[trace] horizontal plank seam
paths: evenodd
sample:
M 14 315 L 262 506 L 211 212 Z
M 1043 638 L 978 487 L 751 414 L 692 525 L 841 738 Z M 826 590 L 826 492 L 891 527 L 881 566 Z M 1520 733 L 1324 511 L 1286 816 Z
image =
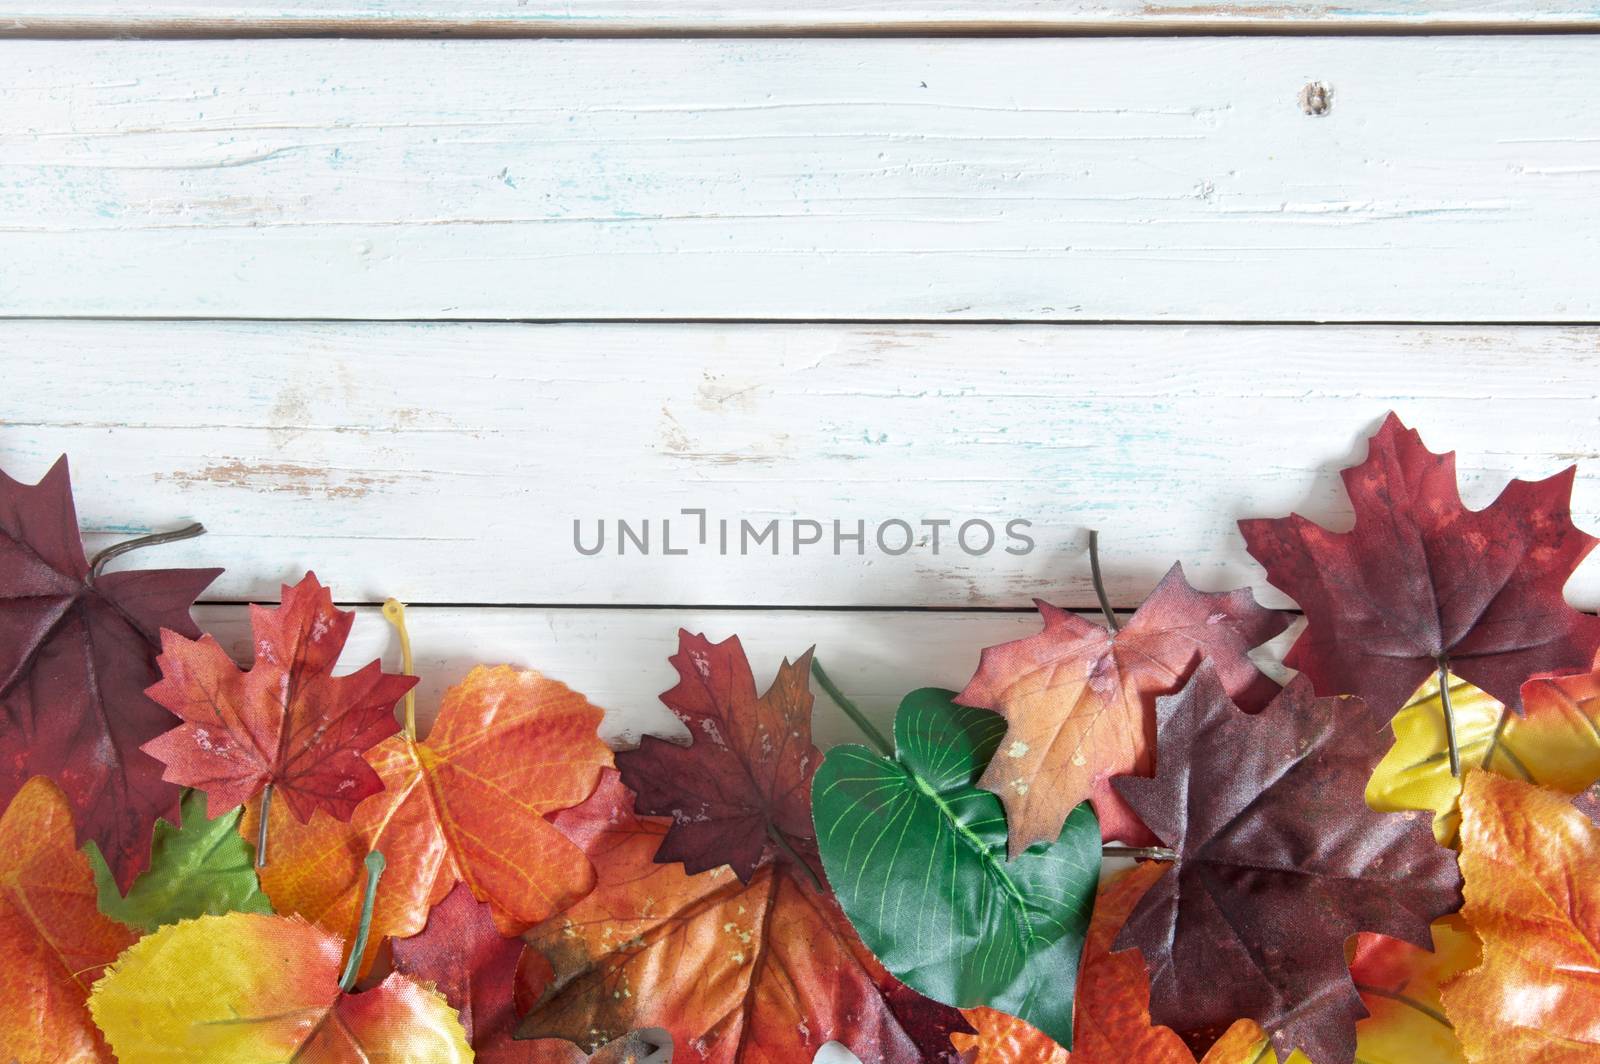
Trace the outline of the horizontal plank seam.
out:
M 420 602 L 407 600 L 406 609 L 451 609 L 573 611 L 775 612 L 876 613 L 968 613 L 1025 615 L 1038 613 L 1034 606 L 931 605 L 838 605 L 776 605 L 667 603 L 598 603 Z M 196 605 L 211 607 L 242 607 L 252 605 L 275 605 L 277 600 L 200 599 Z M 1101 611 L 1098 602 L 1088 605 L 1052 604 L 1071 613 L 1097 614 Z M 336 605 L 343 609 L 380 608 L 385 604 L 380 601 L 336 601 Z M 1138 603 L 1113 606 L 1118 613 L 1132 613 L 1139 607 Z M 1299 610 L 1289 609 L 1281 611 L 1299 616 Z
M 748 39 L 1037 38 L 1314 37 L 1538 36 L 1600 33 L 1600 19 L 1445 21 L 1388 22 L 1381 20 L 1274 21 L 1270 19 L 1221 17 L 1211 21 L 1167 19 L 1156 16 L 1074 23 L 1032 22 L 821 23 L 814 26 L 762 24 L 746 26 L 688 23 L 676 27 L 615 25 L 597 26 L 501 23 L 459 24 L 429 20 L 401 23 L 357 19 L 346 22 L 317 23 L 288 20 L 251 23 L 221 22 L 214 25 L 131 21 L 88 23 L 31 20 L 11 16 L 0 28 L 0 40 L 171 40 L 344 39 L 503 40 L 613 39 L 618 40 Z
M 1028 318 L 910 317 L 884 318 L 768 317 L 375 317 L 47 315 L 0 315 L 0 322 L 32 323 L 77 322 L 116 324 L 174 324 L 399 325 L 662 326 L 755 326 L 994 328 L 1000 326 L 1171 328 L 1175 329 L 1199 327 L 1257 328 L 1536 328 L 1567 329 L 1600 327 L 1600 319 L 1235 319 L 1213 318 Z

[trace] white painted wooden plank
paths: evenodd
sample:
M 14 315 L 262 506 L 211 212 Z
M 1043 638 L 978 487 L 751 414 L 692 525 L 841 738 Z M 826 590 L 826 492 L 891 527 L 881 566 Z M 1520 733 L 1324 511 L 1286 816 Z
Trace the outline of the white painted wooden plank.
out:
M 600 326 L 50 322 L 1 322 L 0 467 L 32 481 L 62 452 L 71 455 L 82 517 L 96 544 L 198 518 L 212 530 L 206 538 L 149 551 L 142 563 L 227 565 L 212 594 L 223 600 L 275 598 L 278 584 L 312 566 L 347 601 L 597 604 L 1027 606 L 1035 595 L 1069 606 L 1092 606 L 1083 529 L 1101 529 L 1112 595 L 1121 606 L 1136 604 L 1176 558 L 1207 589 L 1253 584 L 1267 601 L 1284 604 L 1243 549 L 1234 519 L 1298 512 L 1339 527 L 1351 520 L 1337 470 L 1365 454 L 1365 437 L 1393 407 L 1437 450 L 1457 449 L 1468 504 L 1485 506 L 1511 477 L 1539 478 L 1579 461 L 1574 507 L 1581 527 L 1600 530 L 1600 328 L 1149 327 L 1145 326 Z M 847 542 L 834 555 L 831 524 L 987 520 L 998 529 L 1020 517 L 1037 544 L 1030 554 L 964 554 L 945 527 L 935 556 L 928 527 L 902 556 Z M 602 556 L 574 550 L 574 519 L 591 546 L 598 519 L 654 522 L 650 554 L 618 553 L 614 523 Z M 780 555 L 763 543 L 740 555 L 738 522 L 781 522 Z M 1569 589 L 1580 606 L 1600 607 L 1600 561 L 1590 560 Z M 793 520 L 823 521 L 824 543 L 794 553 Z M 706 508 L 713 532 L 703 546 L 685 508 Z M 733 523 L 727 556 L 714 529 L 722 518 Z M 662 554 L 663 519 L 673 523 L 673 557 Z M 904 534 L 888 526 L 885 543 L 898 550 Z
M 566 3 L 537 0 L 282 0 L 271 4 L 185 0 L 161 0 L 130 5 L 123 0 L 0 0 L 0 31 L 18 34 L 384 33 L 489 35 L 502 34 L 580 35 L 640 33 L 755 32 L 1013 31 L 1018 32 L 1265 28 L 1314 26 L 1343 29 L 1373 27 L 1587 26 L 1600 20 L 1600 8 L 1582 0 L 1399 0 L 1386 4 L 1337 4 L 1304 0 L 1197 3 L 1192 0 L 1015 0 L 986 4 L 963 0 L 817 0 L 799 7 L 762 0 L 587 0 Z
M 616 745 L 630 745 L 643 733 L 677 737 L 687 733 L 657 698 L 677 681 L 668 657 L 676 652 L 679 628 L 720 640 L 737 634 L 750 659 L 758 688 L 764 691 L 785 656 L 792 660 L 813 645 L 832 679 L 887 733 L 900 698 L 917 687 L 936 686 L 959 690 L 972 675 L 983 647 L 1037 633 L 1041 625 L 1036 615 L 967 613 L 888 613 L 797 611 L 614 610 L 415 607 L 406 610 L 418 677 L 418 720 L 425 729 L 436 716 L 441 696 L 476 664 L 506 664 L 534 668 L 577 689 L 607 712 L 602 734 Z M 357 607 L 357 618 L 338 672 L 347 673 L 380 656 L 391 671 L 399 671 L 398 646 L 377 607 Z M 195 617 L 243 665 L 253 660 L 247 610 L 242 606 L 202 606 Z M 816 691 L 814 736 L 820 746 L 864 741 L 859 731 L 821 690 Z M 1288 633 L 1262 648 L 1255 657 L 1265 671 L 1284 679 L 1280 661 L 1293 635 Z
M 1591 283 L 1600 241 L 1600 113 L 1592 106 L 1600 36 L 1517 37 L 1124 39 L 0 42 L 0 314 L 232 317 L 949 319 L 1599 320 L 1600 287 Z M 1312 81 L 1332 89 L 1331 111 L 1311 117 L 1298 99 Z

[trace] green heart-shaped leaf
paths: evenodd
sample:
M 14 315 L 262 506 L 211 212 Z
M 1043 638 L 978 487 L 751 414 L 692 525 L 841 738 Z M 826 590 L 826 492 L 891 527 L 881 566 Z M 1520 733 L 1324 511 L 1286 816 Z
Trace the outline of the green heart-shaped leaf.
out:
M 1006 729 L 1005 720 L 987 711 L 955 705 L 953 692 L 929 688 L 910 693 L 902 702 L 895 721 L 896 760 L 889 760 L 860 745 L 837 746 L 827 754 L 813 782 L 813 809 L 823 866 L 840 903 L 865 943 L 894 975 L 928 997 L 956 1007 L 988 1006 L 1026 1020 L 1066 1047 L 1071 1043 L 1073 1000 L 1080 956 L 1100 874 L 1100 831 L 1088 802 L 1073 810 L 1055 843 L 1039 843 L 1008 863 L 1006 824 L 999 798 L 975 786 Z
M 221 915 L 232 911 L 271 913 L 270 901 L 260 890 L 251 847 L 239 835 L 238 826 L 241 810 L 237 808 L 213 820 L 206 817 L 206 795 L 198 790 L 187 791 L 181 805 L 181 828 L 160 819 L 156 820 L 150 866 L 134 881 L 126 897 L 120 894 L 102 855 L 92 842 L 84 846 L 96 879 L 99 907 L 102 913 L 134 928 L 153 933 L 158 927 L 205 915 Z

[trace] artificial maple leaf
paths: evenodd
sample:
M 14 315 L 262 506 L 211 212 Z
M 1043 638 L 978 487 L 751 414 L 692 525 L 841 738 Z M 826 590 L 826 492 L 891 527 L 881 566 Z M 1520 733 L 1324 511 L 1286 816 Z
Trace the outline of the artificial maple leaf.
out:
M 1462 797 L 1461 863 L 1466 882 L 1465 920 L 1483 943 L 1483 963 L 1446 982 L 1442 989 L 1444 1007 L 1472 1064 L 1591 1064 L 1600 1058 L 1600 831 L 1562 794 L 1486 773 L 1471 772 Z
M 617 765 L 642 814 L 672 816 L 674 824 L 661 848 L 660 861 L 682 861 L 690 874 L 729 864 L 742 881 L 748 882 L 767 848 L 771 830 L 799 840 L 813 837 L 808 783 L 821 754 L 811 742 L 810 650 L 792 664 L 785 660 L 769 690 L 758 698 L 750 667 L 737 635 L 718 644 L 680 629 L 678 653 L 669 659 L 679 672 L 680 681 L 660 698 L 691 733 L 691 746 L 645 735 L 638 749 L 617 754 Z
M 925 1059 L 889 1001 L 897 984 L 871 958 L 831 899 L 816 887 L 814 859 L 798 866 L 788 854 L 766 859 L 744 883 L 726 866 L 690 876 L 679 863 L 659 863 L 656 853 L 673 826 L 669 819 L 636 815 L 630 794 L 615 773 L 609 773 L 592 798 L 581 807 L 556 816 L 556 823 L 581 844 L 598 872 L 595 892 L 526 936 L 550 963 L 554 980 L 518 1032 L 525 1038 L 563 1038 L 591 1049 L 632 1029 L 660 1027 L 671 1035 L 678 1064 L 790 1064 L 810 1060 L 825 1042 L 837 1040 L 867 1064 L 902 1064 Z
M 1600 779 L 1600 674 L 1586 672 L 1578 675 L 1535 678 L 1522 686 L 1522 715 L 1514 714 L 1498 700 L 1464 681 L 1452 678 L 1450 696 L 1460 758 L 1463 764 L 1575 794 Z M 1429 677 L 1391 722 L 1396 741 L 1369 781 L 1365 797 L 1372 808 L 1385 811 L 1414 809 L 1434 811 L 1434 834 L 1442 845 L 1456 846 L 1459 823 L 1459 800 L 1464 779 L 1452 774 L 1448 758 L 1448 732 L 1436 677 Z
M 1176 564 L 1118 634 L 1041 601 L 1036 602 L 1046 625 L 1040 634 L 983 650 L 977 672 L 956 700 L 961 704 L 995 711 L 1007 719 L 1008 731 L 978 785 L 999 795 L 1006 808 L 1010 855 L 1014 858 L 1036 842 L 1056 840 L 1071 810 L 1085 800 L 1092 800 L 1104 837 L 1144 845 L 1152 838 L 1106 782 L 1116 774 L 1150 774 L 1154 759 L 1154 698 L 1177 689 L 1204 655 L 1214 662 L 1230 694 L 1252 710 L 1266 704 L 1278 687 L 1248 660 L 1248 651 L 1286 629 L 1291 615 L 1261 607 L 1247 588 L 1215 594 L 1193 590 Z
M 1363 933 L 1357 936 L 1350 965 L 1351 977 L 1369 1014 L 1357 1024 L 1357 1058 L 1364 1064 L 1464 1064 L 1465 1058 L 1453 1029 L 1443 1011 L 1439 986 L 1478 963 L 1480 952 L 1478 941 L 1458 913 L 1436 920 L 1432 929 L 1433 948 L 1429 951 L 1382 935 Z
M 507 936 L 518 934 L 590 891 L 594 873 L 580 851 L 544 817 L 585 800 L 612 756 L 595 731 L 604 713 L 565 685 L 530 670 L 478 666 L 445 694 L 439 715 L 424 743 L 399 735 L 384 741 L 365 755 L 385 787 L 360 805 L 347 823 L 320 814 L 304 825 L 286 816 L 273 816 L 273 853 L 261 872 L 262 885 L 278 913 L 299 913 L 348 942 L 355 937 L 368 851 L 381 850 L 389 862 L 361 968 L 367 971 L 384 936 L 408 937 L 422 931 L 429 913 L 459 881 L 490 906 L 495 925 Z M 251 801 L 239 829 L 248 840 L 258 829 L 261 802 Z
M 1075 1006 L 1075 1045 L 1071 1054 L 1036 1029 L 1010 1016 L 983 1008 L 965 1013 L 979 1032 L 976 1037 L 956 1035 L 955 1044 L 973 1053 L 972 1064 L 1065 1064 L 1069 1059 L 1076 1064 L 1195 1064 L 1195 1058 L 1180 1037 L 1168 1028 L 1152 1026 L 1148 1010 L 1149 990 L 1145 967 L 1138 950 L 1110 953 L 1112 942 L 1144 892 L 1165 872 L 1166 865 L 1146 861 L 1108 879 L 1101 887 L 1085 944 Z M 1202 1064 L 1258 1064 L 1266 1037 L 1254 1021 L 1240 1020 L 1207 1053 Z M 1292 1064 L 1307 1064 L 1303 1057 L 1295 1057 Z
M 992 1009 L 980 1007 L 963 1010 L 963 1014 L 974 1029 L 973 1033 L 955 1035 L 952 1039 L 954 1045 L 965 1054 L 969 1064 L 1067 1064 L 1069 1057 L 1068 1051 L 1036 1028 L 1020 1019 Z
M 500 935 L 488 905 L 477 901 L 466 883 L 458 883 L 430 913 L 425 928 L 418 935 L 390 942 L 394 970 L 425 983 L 431 983 L 457 1011 L 470 1043 L 480 1055 L 492 1041 L 508 1041 L 517 1019 L 513 991 L 517 981 L 519 961 L 525 947 L 522 939 Z
M 1142 1064 L 1194 1064 L 1195 1057 L 1181 1037 L 1170 1028 L 1152 1025 L 1149 1009 L 1150 987 L 1144 959 L 1137 950 L 1112 951 L 1114 942 L 1145 893 L 1166 874 L 1168 866 L 1154 862 L 1143 862 L 1107 881 L 1100 893 L 1086 941 L 1075 1008 L 1076 1038 L 1071 1058 L 1074 1064 L 1120 1064 L 1135 1060 Z M 1207 1053 L 1202 1064 L 1255 1064 L 1264 1035 L 1259 1026 L 1248 1019 L 1232 1023 Z
M 34 487 L 0 476 L 0 676 L 0 802 L 9 801 L 32 775 L 44 775 L 58 781 L 74 810 L 78 842 L 96 840 L 123 890 L 147 864 L 152 827 L 157 817 L 177 818 L 181 789 L 161 779 L 161 765 L 138 748 L 171 726 L 172 716 L 143 693 L 157 677 L 154 661 L 161 629 L 199 636 L 188 610 L 198 594 L 220 574 L 221 569 L 184 569 L 94 573 L 84 554 L 71 493 L 67 463 L 64 455 Z
M 1156 1021 L 1184 1033 L 1218 1030 L 1240 1017 L 1259 1021 L 1282 1056 L 1299 1046 L 1318 1064 L 1351 1064 L 1355 1048 L 1355 1021 L 1365 1014 L 1345 963 L 1345 939 L 1364 929 L 1428 947 L 1430 922 L 1460 906 L 1460 879 L 1453 853 L 1435 845 L 1425 819 L 1415 814 L 1381 814 L 1366 807 L 1362 791 L 1382 753 L 1383 733 L 1357 699 L 1313 697 L 1310 682 L 1299 676 L 1260 714 L 1245 714 L 1230 702 L 1214 669 L 1204 663 L 1179 694 L 1158 699 L 1158 774 L 1152 779 L 1121 777 L 1113 783 L 1139 816 L 1177 856 L 1177 863 L 1144 895 L 1116 940 L 1115 948 L 1138 947 L 1151 971 L 1152 1013 Z M 1194 978 L 1203 971 L 1227 971 L 1227 979 Z
M 332 674 L 353 622 L 354 612 L 335 609 L 330 592 L 309 571 L 297 585 L 282 587 L 280 607 L 249 606 L 256 663 L 247 671 L 241 670 L 211 635 L 193 641 L 171 631 L 162 632 L 161 677 L 146 693 L 185 722 L 143 745 L 142 750 L 166 764 L 164 780 L 206 791 L 211 818 L 230 811 L 270 786 L 303 824 L 318 809 L 347 821 L 358 803 L 384 786 L 361 754 L 399 729 L 393 710 L 398 700 L 417 683 L 416 677 L 385 674 L 378 660 L 345 677 Z
M 1433 924 L 1434 952 L 1383 935 L 1357 934 L 1349 973 L 1370 1015 L 1357 1023 L 1357 1059 L 1368 1064 L 1458 1064 L 1464 1058 L 1439 1005 L 1439 982 L 1475 963 L 1478 943 L 1454 914 Z M 1195 1064 L 1195 1057 L 1176 1032 L 1150 1024 L 1148 974 L 1138 950 L 1111 952 L 1113 941 L 1145 892 L 1166 872 L 1166 864 L 1144 862 L 1109 879 L 1102 887 L 1087 937 L 1078 986 L 1073 1064 Z M 980 1034 L 954 1037 L 957 1046 L 975 1051 L 972 1064 L 1066 1064 L 1070 1055 L 1040 1032 L 1011 1016 L 980 1009 L 966 1013 Z M 1238 1020 L 1209 1049 L 1200 1064 L 1256 1064 L 1269 1058 L 1266 1033 L 1252 1020 Z M 1311 1064 L 1299 1051 L 1290 1057 L 1291 1064 Z
M 0 952 L 6 959 L 0 970 L 0 1060 L 92 1064 L 110 1060 L 110 1055 L 85 1006 L 90 986 L 105 965 L 136 939 L 134 932 L 98 912 L 96 884 L 87 858 L 76 846 L 71 807 L 61 790 L 45 777 L 33 777 L 17 792 L 0 818 Z
M 197 918 L 162 928 L 129 948 L 96 984 L 88 1006 L 121 1061 L 161 1061 L 176 1064 L 217 1064 L 252 1061 L 304 1061 L 313 1064 L 365 1064 L 372 1061 L 427 1061 L 431 1064 L 465 1064 L 473 1059 L 458 1019 L 441 996 L 400 974 L 391 974 L 378 987 L 354 995 L 340 988 L 342 942 L 296 917 L 232 913 Z
M 1520 685 L 1532 675 L 1586 669 L 1600 646 L 1600 619 L 1567 605 L 1561 590 L 1575 567 L 1599 541 L 1573 526 L 1569 502 L 1575 466 L 1538 483 L 1513 479 L 1489 507 L 1475 512 L 1464 508 L 1456 485 L 1454 453 L 1434 454 L 1392 412 L 1370 442 L 1367 460 L 1342 472 L 1356 520 L 1351 532 L 1333 533 L 1300 516 L 1239 522 L 1250 553 L 1265 567 L 1269 580 L 1301 605 L 1309 623 L 1284 660 L 1309 678 L 1319 694 L 1357 694 L 1382 721 L 1388 721 L 1428 676 L 1445 668 L 1520 711 Z

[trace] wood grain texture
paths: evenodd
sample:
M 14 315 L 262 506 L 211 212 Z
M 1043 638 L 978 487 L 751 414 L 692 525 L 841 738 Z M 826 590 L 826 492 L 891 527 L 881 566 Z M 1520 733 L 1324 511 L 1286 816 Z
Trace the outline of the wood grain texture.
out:
M 70 454 L 81 517 L 95 545 L 198 518 L 211 534 L 147 552 L 138 564 L 224 565 L 213 600 L 269 599 L 310 566 L 346 601 L 379 601 L 390 593 L 416 602 L 788 606 L 1028 607 L 1035 595 L 1071 607 L 1093 606 L 1083 530 L 1099 528 L 1114 601 L 1134 606 L 1176 559 L 1203 589 L 1254 585 L 1265 602 L 1285 604 L 1244 551 L 1234 520 L 1297 511 L 1338 528 L 1352 519 L 1336 470 L 1365 454 L 1365 437 L 1392 407 L 1436 450 L 1457 449 L 1468 505 L 1486 506 L 1510 477 L 1541 478 L 1578 461 L 1574 508 L 1580 528 L 1600 529 L 1600 328 L 1490 328 L 1073 326 L 941 327 L 15 322 L 0 323 L 0 361 L 7 369 L 0 466 L 31 482 L 61 453 Z M 952 540 L 964 520 L 1031 520 L 1032 553 L 969 556 Z M 896 518 L 914 525 L 920 544 L 900 556 L 832 540 L 832 520 L 873 530 Z M 618 552 L 615 518 L 654 522 L 650 553 Z M 765 541 L 740 554 L 738 521 L 780 522 L 780 554 Z M 1600 606 L 1600 564 L 1591 558 L 1568 589 L 1578 606 Z M 574 519 L 592 548 L 596 520 L 611 522 L 604 552 L 591 558 L 573 548 Z M 794 552 L 793 520 L 823 521 L 824 543 Z M 706 508 L 712 531 L 705 546 L 685 508 Z M 937 556 L 922 521 L 947 519 Z M 675 555 L 664 555 L 660 520 L 673 519 Z M 733 521 L 729 553 L 722 555 L 715 521 Z
M 0 315 L 483 318 L 1600 321 L 1600 287 L 1591 283 L 1600 243 L 1600 119 L 1592 103 L 1600 36 L 1280 39 L 692 40 L 0 42 Z M 1330 87 L 1329 113 L 1308 116 L 1299 97 L 1312 81 Z
M 1243 0 L 1239 2 L 1197 3 L 1192 0 L 1008 0 L 1003 4 L 953 0 L 818 0 L 801 6 L 776 4 L 768 0 L 583 0 L 577 4 L 541 0 L 278 0 L 274 4 L 179 0 L 144 1 L 132 8 L 122 0 L 0 0 L 0 32 L 11 34 L 335 34 L 582 35 L 662 33 L 951 32 L 1085 32 L 1329 28 L 1589 26 L 1600 20 L 1600 6 L 1579 0 L 1403 0 L 1384 5 L 1337 4 L 1305 0 Z

